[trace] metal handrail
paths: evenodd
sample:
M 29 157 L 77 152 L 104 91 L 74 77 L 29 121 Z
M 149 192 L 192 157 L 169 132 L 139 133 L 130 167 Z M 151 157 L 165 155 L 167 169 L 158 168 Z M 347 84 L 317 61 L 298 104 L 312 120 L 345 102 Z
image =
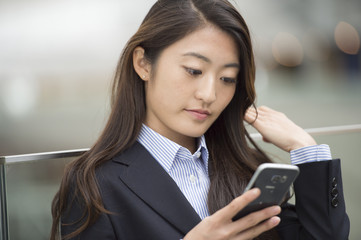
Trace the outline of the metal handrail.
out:
M 84 153 L 90 149 L 88 147 L 83 149 L 79 149 L 62 151 L 52 152 L 48 152 L 29 154 L 6 156 L 0 157 L 0 165 L 5 164 L 9 164 L 21 162 L 37 161 L 40 160 L 61 158 L 74 157 L 80 156 Z M 329 127 L 313 128 L 305 129 L 305 131 L 314 136 L 323 135 L 337 134 L 344 133 L 361 132 L 361 124 L 356 124 L 352 125 L 334 126 Z M 262 139 L 261 134 L 257 133 L 251 133 L 250 135 L 253 140 L 257 141 Z
M 38 161 L 38 160 L 53 159 L 59 158 L 76 157 L 81 155 L 84 153 L 89 150 L 89 148 L 85 148 L 83 149 L 66 150 L 62 151 L 46 152 L 38 153 L 26 154 L 18 155 L 6 156 L 0 157 L 0 164 L 4 164 L 4 163 L 8 164 L 21 162 Z
M 311 128 L 305 129 L 306 132 L 313 136 L 327 135 L 336 134 L 346 133 L 361 132 L 361 124 L 353 124 L 355 125 L 351 125 L 333 126 L 329 127 Z M 258 140 L 262 140 L 262 135 L 259 133 L 251 133 L 250 135 L 252 139 L 256 141 Z

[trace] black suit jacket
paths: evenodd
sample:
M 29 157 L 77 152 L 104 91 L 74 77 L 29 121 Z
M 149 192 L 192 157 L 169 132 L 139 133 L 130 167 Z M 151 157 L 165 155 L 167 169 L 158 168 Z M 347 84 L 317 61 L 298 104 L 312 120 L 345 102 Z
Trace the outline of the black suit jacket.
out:
M 202 221 L 172 179 L 141 144 L 135 143 L 130 149 L 99 167 L 96 174 L 105 208 L 114 214 L 102 214 L 96 222 L 74 239 L 105 240 L 111 239 L 126 240 L 154 239 L 161 240 L 181 239 L 196 225 Z M 281 214 L 281 224 L 277 229 L 281 237 L 285 239 L 347 239 L 349 228 L 349 222 L 345 210 L 345 206 L 343 197 L 340 164 L 339 159 L 320 163 L 304 164 L 300 166 L 301 172 L 295 184 L 295 190 L 297 202 L 296 206 L 290 205 L 285 205 Z M 76 222 L 82 214 L 83 210 L 81 204 L 74 204 L 62 217 L 62 223 Z M 333 208 L 331 192 L 335 186 L 338 190 L 338 205 Z M 62 226 L 62 235 L 70 233 L 74 230 L 74 226 Z

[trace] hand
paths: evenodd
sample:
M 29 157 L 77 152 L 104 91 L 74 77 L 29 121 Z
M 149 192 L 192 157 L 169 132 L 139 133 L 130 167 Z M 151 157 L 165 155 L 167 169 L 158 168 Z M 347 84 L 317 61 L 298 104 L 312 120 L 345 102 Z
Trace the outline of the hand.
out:
M 280 217 L 274 216 L 279 214 L 282 209 L 278 206 L 270 207 L 250 214 L 233 222 L 232 218 L 242 209 L 260 195 L 260 190 L 256 188 L 251 190 L 250 190 L 236 198 L 229 204 L 212 215 L 204 219 L 187 234 L 184 238 L 184 240 L 239 240 L 252 239 L 278 225 L 280 221 Z
M 288 152 L 296 149 L 308 146 L 316 145 L 315 140 L 305 131 L 294 123 L 284 114 L 264 106 L 257 108 L 258 116 L 256 110 L 256 109 L 252 107 L 248 109 L 245 115 L 245 121 L 252 125 L 262 136 L 264 141 L 271 143 L 284 150 Z

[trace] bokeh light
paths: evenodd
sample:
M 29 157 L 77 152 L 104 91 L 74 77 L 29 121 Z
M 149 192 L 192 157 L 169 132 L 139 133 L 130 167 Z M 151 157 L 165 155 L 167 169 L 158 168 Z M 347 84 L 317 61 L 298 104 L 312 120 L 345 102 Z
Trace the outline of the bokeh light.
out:
M 22 117 L 32 111 L 37 104 L 39 88 L 36 80 L 35 79 L 19 76 L 8 80 L 3 85 L 1 93 L 2 100 L 9 115 L 13 117 Z
M 289 33 L 283 32 L 279 32 L 275 37 L 272 44 L 272 52 L 275 59 L 278 63 L 284 66 L 289 67 L 295 67 L 301 64 L 303 60 L 304 55 L 303 50 L 303 48 L 299 40 L 293 35 Z
M 342 21 L 337 24 L 337 25 L 334 32 L 335 40 L 336 44 L 339 49 L 345 53 L 354 55 L 358 53 L 360 49 L 360 37 L 356 29 L 350 24 L 346 22 Z

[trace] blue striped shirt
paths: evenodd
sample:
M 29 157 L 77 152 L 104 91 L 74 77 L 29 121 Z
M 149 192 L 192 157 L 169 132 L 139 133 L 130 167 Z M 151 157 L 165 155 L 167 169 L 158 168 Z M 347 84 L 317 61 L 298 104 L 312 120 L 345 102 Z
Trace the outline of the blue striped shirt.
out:
M 301 148 L 294 150 L 290 152 L 291 158 L 291 163 L 295 165 L 300 164 L 318 161 L 322 161 L 331 160 L 332 158 L 330 149 L 328 145 L 324 144 L 320 145 L 315 145 Z
M 197 151 L 193 154 L 187 149 L 159 134 L 150 128 L 143 124 L 141 131 L 137 139 L 159 163 L 163 168 L 172 178 L 176 183 L 186 198 L 200 217 L 202 220 L 209 215 L 207 203 L 207 196 L 210 183 L 208 173 L 208 152 L 204 136 L 199 139 L 198 147 Z
M 209 215 L 207 203 L 207 196 L 210 184 L 208 172 L 208 161 L 209 155 L 204 136 L 200 137 L 198 141 L 198 150 L 193 154 L 187 149 L 165 137 L 143 124 L 141 131 L 138 137 L 137 141 L 143 145 L 147 150 L 171 177 L 176 183 L 181 191 L 202 220 Z M 291 151 L 291 164 L 300 164 L 308 162 L 330 160 L 332 159 L 329 147 L 330 146 L 322 144 L 324 145 L 316 145 L 302 148 Z

